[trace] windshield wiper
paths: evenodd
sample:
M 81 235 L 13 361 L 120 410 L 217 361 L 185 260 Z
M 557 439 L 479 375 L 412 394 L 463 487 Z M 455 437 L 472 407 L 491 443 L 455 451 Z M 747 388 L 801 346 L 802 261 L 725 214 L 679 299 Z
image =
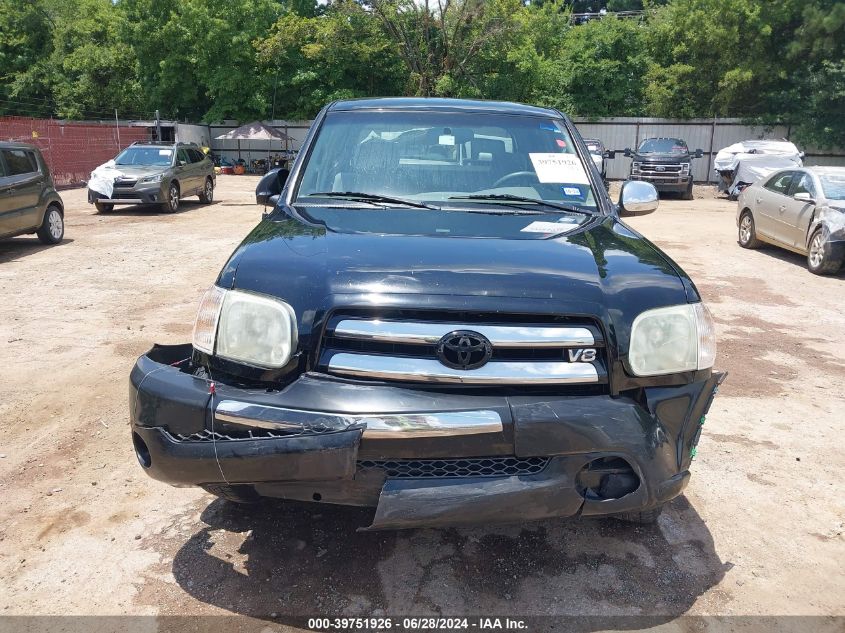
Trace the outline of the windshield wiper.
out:
M 437 208 L 421 202 L 376 194 L 360 192 L 316 192 L 307 194 L 307 197 L 332 197 L 378 203 L 397 204 L 417 208 L 437 210 Z
M 576 206 L 563 204 L 544 200 L 507 194 L 473 194 L 475 195 L 452 196 L 448 199 L 463 200 L 498 201 L 514 203 L 535 204 L 567 212 L 583 214 L 589 216 L 594 216 L 593 212 Z

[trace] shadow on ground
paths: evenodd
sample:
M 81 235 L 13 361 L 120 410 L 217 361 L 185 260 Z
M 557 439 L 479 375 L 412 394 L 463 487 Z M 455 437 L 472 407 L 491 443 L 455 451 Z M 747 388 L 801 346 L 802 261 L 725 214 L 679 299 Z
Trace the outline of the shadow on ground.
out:
M 153 204 L 115 206 L 111 210 L 97 213 L 97 215 L 104 217 L 112 216 L 133 217 L 151 215 L 157 215 L 170 216 L 177 215 L 197 209 L 221 204 L 221 201 L 214 201 L 209 204 L 203 203 L 193 199 L 181 199 L 178 210 L 174 213 L 164 210 L 161 206 Z
M 359 533 L 355 528 L 369 524 L 373 511 L 353 508 L 274 501 L 257 506 L 238 506 L 216 499 L 200 515 L 205 525 L 183 544 L 173 559 L 172 571 L 177 582 L 193 598 L 237 614 L 302 626 L 304 618 L 318 616 L 428 615 L 611 616 L 647 615 L 665 622 L 685 613 L 697 598 L 720 581 L 732 563 L 723 563 L 715 552 L 712 537 L 695 509 L 682 496 L 668 507 L 657 525 L 638 526 L 613 520 L 559 520 L 496 528 L 429 529 Z M 566 628 L 587 631 L 609 625 L 589 618 L 572 620 Z
M 0 263 L 14 261 L 22 257 L 38 253 L 46 249 L 62 248 L 71 245 L 74 240 L 66 238 L 58 244 L 54 245 L 48 245 L 41 242 L 38 238 L 34 237 L 19 237 L 4 239 L 0 240 Z

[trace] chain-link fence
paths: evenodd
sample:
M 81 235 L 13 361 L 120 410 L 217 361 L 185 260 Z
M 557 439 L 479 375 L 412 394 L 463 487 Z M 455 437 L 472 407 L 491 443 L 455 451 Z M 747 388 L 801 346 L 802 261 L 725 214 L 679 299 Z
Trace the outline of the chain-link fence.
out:
M 123 125 L 116 126 L 114 122 L 74 122 L 13 116 L 0 116 L 0 141 L 13 141 L 30 143 L 38 147 L 43 154 L 57 187 L 68 187 L 80 185 L 87 181 L 93 169 L 112 158 L 123 148 L 135 141 L 149 140 L 148 128 Z

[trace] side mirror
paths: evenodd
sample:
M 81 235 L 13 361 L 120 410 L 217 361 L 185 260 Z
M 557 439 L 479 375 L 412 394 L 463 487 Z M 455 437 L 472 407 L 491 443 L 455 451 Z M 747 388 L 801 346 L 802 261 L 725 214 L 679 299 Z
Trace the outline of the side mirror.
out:
M 643 181 L 626 181 L 623 185 L 620 194 L 618 205 L 621 212 L 636 213 L 649 213 L 654 211 L 658 208 L 659 198 L 656 188 L 650 183 Z
M 616 152 L 612 150 L 605 150 L 605 151 L 602 156 L 606 159 L 615 159 L 615 154 Z
M 696 149 L 693 156 L 695 158 L 702 158 L 703 154 L 703 150 L 701 149 Z
M 185 166 L 187 163 L 187 161 L 181 160 L 178 161 L 179 166 Z
M 270 171 L 264 176 L 260 180 L 256 188 L 256 204 L 262 204 L 266 205 L 271 204 L 275 205 L 284 186 L 290 172 L 286 169 L 277 168 Z
M 794 194 L 793 198 L 796 200 L 806 202 L 811 204 L 815 202 L 810 193 L 806 192 L 800 192 L 795 194 Z
M 632 155 L 632 150 L 629 148 L 625 148 L 624 151 L 624 156 L 627 157 L 631 157 Z

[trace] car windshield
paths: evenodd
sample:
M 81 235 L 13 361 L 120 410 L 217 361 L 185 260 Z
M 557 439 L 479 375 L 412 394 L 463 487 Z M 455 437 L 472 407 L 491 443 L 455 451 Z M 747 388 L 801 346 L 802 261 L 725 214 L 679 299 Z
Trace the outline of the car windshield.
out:
M 845 173 L 841 174 L 820 174 L 819 177 L 824 193 L 825 198 L 829 200 L 845 201 Z
M 346 203 L 367 204 L 366 200 L 355 193 L 369 195 L 369 204 L 390 205 L 390 200 L 376 200 L 373 195 L 458 210 L 496 207 L 497 212 L 515 211 L 518 204 L 524 211 L 525 198 L 595 211 L 596 202 L 586 171 L 575 149 L 572 138 L 561 120 L 541 117 L 433 111 L 341 112 L 328 112 L 319 130 L 296 191 L 296 203 L 314 203 L 320 198 L 338 205 L 346 193 Z M 524 200 L 518 203 L 513 196 L 518 196 Z
M 128 166 L 132 165 L 143 166 L 161 166 L 165 167 L 171 165 L 173 150 L 169 148 L 147 147 L 139 147 L 133 146 L 126 149 L 117 156 L 114 164 Z
M 641 154 L 653 153 L 666 154 L 684 154 L 688 153 L 688 148 L 685 142 L 679 139 L 661 138 L 655 139 L 648 139 L 642 142 L 638 148 L 637 152 Z

